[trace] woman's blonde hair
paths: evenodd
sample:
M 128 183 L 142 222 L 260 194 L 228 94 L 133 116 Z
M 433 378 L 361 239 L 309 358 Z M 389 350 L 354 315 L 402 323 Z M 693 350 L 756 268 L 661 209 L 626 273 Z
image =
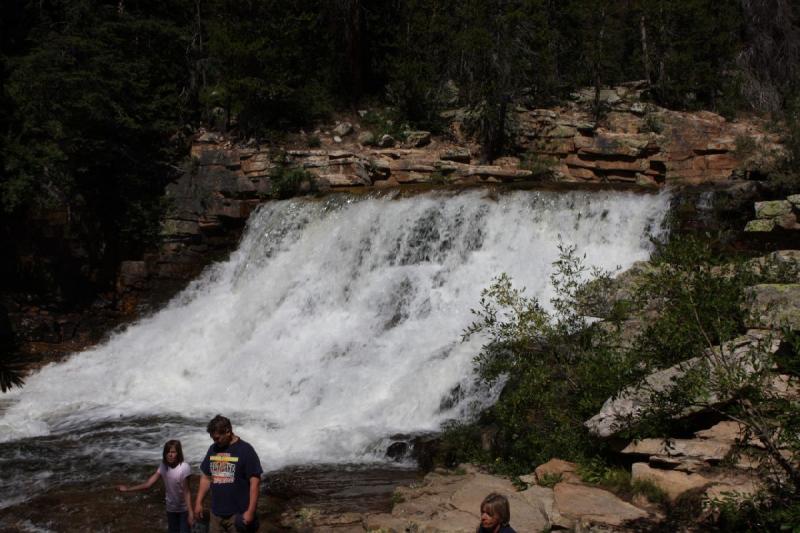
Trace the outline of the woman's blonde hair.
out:
M 510 521 L 510 509 L 508 499 L 503 495 L 496 493 L 491 493 L 482 501 L 480 508 L 481 513 L 485 512 L 491 516 L 497 519 L 500 525 L 507 525 Z

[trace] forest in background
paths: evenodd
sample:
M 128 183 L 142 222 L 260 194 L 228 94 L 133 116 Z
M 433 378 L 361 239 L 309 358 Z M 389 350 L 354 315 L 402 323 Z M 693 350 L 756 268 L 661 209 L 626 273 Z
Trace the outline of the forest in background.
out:
M 159 239 L 165 185 L 188 168 L 188 143 L 200 127 L 223 130 L 241 139 L 276 143 L 284 133 L 311 127 L 342 112 L 379 108 L 396 123 L 437 132 L 445 129 L 442 110 L 467 108 L 486 160 L 504 153 L 505 116 L 513 103 L 542 108 L 565 101 L 576 89 L 642 80 L 647 100 L 670 109 L 711 110 L 733 119 L 740 113 L 758 113 L 787 128 L 787 163 L 796 185 L 800 158 L 800 13 L 793 0 L 299 0 L 295 1 L 199 0 L 6 0 L 0 14 L 0 164 L 0 293 L 63 307 L 87 305 L 113 282 L 119 261 L 138 258 Z M 444 437 L 440 458 L 445 462 L 476 461 L 507 473 L 523 473 L 553 455 L 581 461 L 590 478 L 617 483 L 620 469 L 604 464 L 604 451 L 584 430 L 583 423 L 608 397 L 654 368 L 667 366 L 744 332 L 743 289 L 761 280 L 748 270 L 728 266 L 698 242 L 666 243 L 655 256 L 656 264 L 678 266 L 653 271 L 637 299 L 664 301 L 662 313 L 629 348 L 620 349 L 619 333 L 590 327 L 583 316 L 576 275 L 583 268 L 573 250 L 565 250 L 553 282 L 560 293 L 549 315 L 500 276 L 486 292 L 475 321 L 464 334 L 494 333 L 475 361 L 481 378 L 489 383 L 511 374 L 502 399 L 475 424 L 454 425 Z M 768 371 L 747 378 L 745 390 L 720 416 L 741 418 L 753 404 L 770 414 L 768 431 L 747 429 L 748 434 L 785 446 L 793 456 L 785 477 L 794 483 L 773 485 L 768 499 L 731 510 L 730 530 L 775 529 L 798 523 L 800 483 L 797 404 L 763 394 L 774 365 L 797 379 L 798 337 L 792 337 L 792 360 L 766 364 Z M 494 320 L 503 301 L 512 301 L 527 312 L 510 316 L 525 327 L 507 328 Z M 11 328 L 0 298 L 0 354 L 12 352 Z M 478 449 L 482 430 L 491 425 L 497 430 L 493 450 Z M 21 382 L 0 365 L 0 390 Z M 650 434 L 672 430 L 671 423 L 650 420 Z M 694 398 L 680 398 L 669 407 L 677 412 Z M 626 473 L 623 490 L 633 490 Z M 48 234 L 57 225 L 64 234 Z
M 244 139 L 275 140 L 283 133 L 310 126 L 338 112 L 378 106 L 391 111 L 394 122 L 434 131 L 442 127 L 441 110 L 466 107 L 474 118 L 473 134 L 482 142 L 485 160 L 502 154 L 506 113 L 512 101 L 534 106 L 556 105 L 580 87 L 601 87 L 629 80 L 646 80 L 649 100 L 674 109 L 710 109 L 732 118 L 739 112 L 770 113 L 779 120 L 794 108 L 800 64 L 800 21 L 791 0 L 300 0 L 296 1 L 196 0 L 10 0 L 3 3 L 0 30 L 0 239 L 4 252 L 0 268 L 1 288 L 74 305 L 111 286 L 120 260 L 136 258 L 159 240 L 159 220 L 166 207 L 163 187 L 187 165 L 189 138 L 201 126 L 225 130 Z M 59 255 L 58 246 L 69 246 L 72 265 L 60 260 L 55 271 L 37 258 Z M 42 234 L 54 217 L 67 232 L 56 240 Z

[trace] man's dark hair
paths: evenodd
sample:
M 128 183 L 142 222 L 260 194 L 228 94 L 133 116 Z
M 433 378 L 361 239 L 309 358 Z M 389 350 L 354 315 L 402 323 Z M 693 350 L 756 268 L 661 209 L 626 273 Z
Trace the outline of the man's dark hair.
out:
M 231 423 L 229 419 L 219 414 L 212 418 L 209 422 L 207 426 L 207 432 L 210 434 L 219 433 L 232 432 L 232 427 Z

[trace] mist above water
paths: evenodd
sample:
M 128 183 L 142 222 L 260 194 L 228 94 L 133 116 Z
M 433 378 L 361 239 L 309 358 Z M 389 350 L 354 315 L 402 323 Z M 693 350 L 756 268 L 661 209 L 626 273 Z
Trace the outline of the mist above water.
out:
M 114 454 L 119 461 L 159 458 L 161 443 L 169 438 L 182 438 L 187 458 L 199 461 L 209 442 L 203 423 L 217 412 L 231 417 L 236 433 L 255 445 L 267 469 L 313 462 L 339 463 L 381 460 L 388 435 L 438 430 L 446 420 L 466 416 L 472 405 L 491 401 L 493 392 L 476 387 L 471 363 L 481 340 L 459 341 L 483 290 L 502 271 L 545 303 L 551 295 L 550 276 L 559 238 L 586 254 L 588 263 L 610 269 L 649 257 L 648 231 L 657 231 L 668 206 L 668 196 L 609 192 L 516 192 L 489 199 L 484 191 L 419 195 L 411 198 L 332 196 L 320 201 L 298 200 L 267 203 L 252 215 L 239 248 L 228 260 L 207 270 L 164 309 L 118 333 L 102 345 L 46 367 L 28 379 L 25 387 L 1 397 L 0 441 L 17 444 L 17 459 L 24 459 L 27 449 L 53 442 L 54 453 L 67 453 L 63 443 L 90 435 L 80 453 Z M 0 464 L 5 470 L 15 468 L 11 459 Z

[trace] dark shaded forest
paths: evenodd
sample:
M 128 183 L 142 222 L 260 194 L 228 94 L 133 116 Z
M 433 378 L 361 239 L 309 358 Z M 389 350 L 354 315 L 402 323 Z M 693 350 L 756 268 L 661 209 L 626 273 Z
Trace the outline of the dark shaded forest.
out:
M 601 87 L 629 80 L 646 80 L 648 98 L 666 108 L 709 109 L 730 117 L 742 112 L 771 113 L 778 117 L 791 110 L 798 88 L 800 37 L 797 9 L 790 0 L 407 0 L 300 0 L 296 1 L 198 0 L 7 0 L 0 18 L 0 183 L 3 257 L 0 277 L 5 288 L 74 301 L 109 284 L 118 261 L 137 257 L 158 240 L 164 186 L 186 165 L 188 140 L 199 126 L 225 130 L 244 138 L 273 139 L 282 132 L 312 125 L 336 112 L 371 105 L 388 106 L 402 123 L 434 131 L 442 127 L 440 111 L 456 107 L 471 108 L 487 160 L 502 153 L 505 115 L 511 101 L 541 106 L 559 103 L 578 87 Z M 67 245 L 79 249 L 77 263 L 45 270 L 35 258 Z M 49 240 L 35 221 L 55 217 L 68 233 Z M 64 282 L 69 272 L 82 271 L 87 288 Z

